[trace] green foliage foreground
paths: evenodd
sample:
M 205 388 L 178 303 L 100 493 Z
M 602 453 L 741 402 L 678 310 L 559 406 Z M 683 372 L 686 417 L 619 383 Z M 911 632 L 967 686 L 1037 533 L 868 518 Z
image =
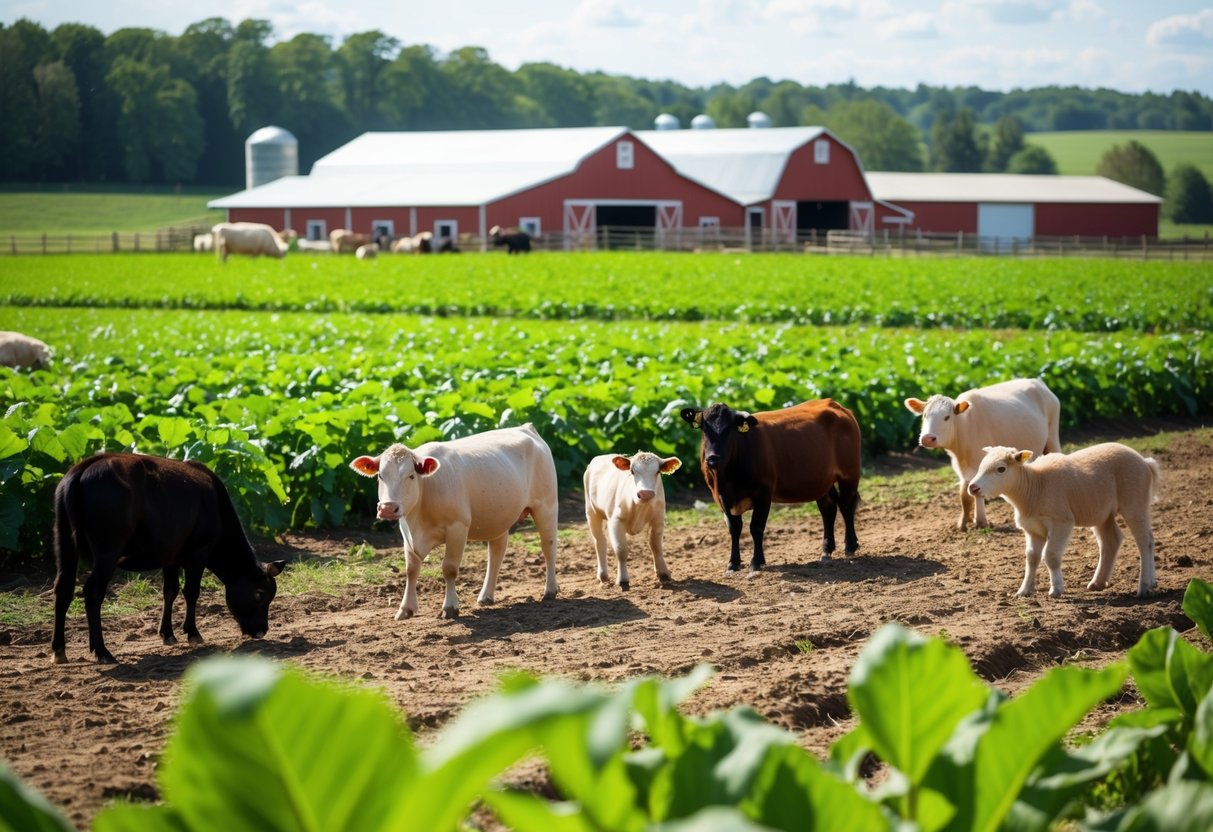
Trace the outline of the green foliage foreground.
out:
M 1014 700 L 985 684 L 972 670 L 960 648 L 889 622 L 874 634 L 854 665 L 847 694 L 859 724 L 833 746 L 825 764 L 797 745 L 793 734 L 766 722 L 747 706 L 701 718 L 681 715 L 676 706 L 711 678 L 706 666 L 678 680 L 634 679 L 612 692 L 555 678 L 508 677 L 496 693 L 469 706 L 427 747 L 422 749 L 381 692 L 308 679 L 296 670 L 259 659 L 228 657 L 202 661 L 187 676 L 187 693 L 157 773 L 164 805 L 112 805 L 96 817 L 97 832 L 200 829 L 319 830 L 455 829 L 480 804 L 516 830 L 872 830 L 1044 830 L 1063 819 L 1083 830 L 1205 830 L 1213 827 L 1213 658 L 1167 627 L 1148 631 L 1123 661 L 1098 669 L 1057 666 Z M 1118 692 L 1130 672 L 1148 707 L 1119 717 L 1091 743 L 1072 751 L 1063 743 L 1069 731 L 1097 704 Z M 0 782 L 0 815 L 31 829 L 71 828 L 8 774 Z M 558 801 L 503 786 L 498 777 L 537 752 L 546 762 Z M 1208 637 L 1213 621 L 1213 587 L 1197 579 L 1185 593 L 1184 610 Z M 858 772 L 871 753 L 889 768 L 880 786 L 871 789 Z M 1114 786 L 1114 806 L 1095 807 L 1090 797 L 1099 785 Z

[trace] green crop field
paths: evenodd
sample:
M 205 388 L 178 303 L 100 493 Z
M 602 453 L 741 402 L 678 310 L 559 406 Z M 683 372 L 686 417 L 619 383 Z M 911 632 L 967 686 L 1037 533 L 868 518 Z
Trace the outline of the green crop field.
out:
M 346 469 L 349 459 L 399 440 L 412 444 L 532 421 L 552 446 L 563 488 L 575 485 L 587 460 L 599 452 L 647 448 L 693 460 L 699 437 L 677 418 L 681 406 L 722 400 L 747 409 L 773 408 L 828 395 L 857 412 L 869 455 L 914 445 L 914 424 L 903 397 L 961 390 L 1016 376 L 1042 376 L 1061 398 L 1067 427 L 1100 418 L 1213 412 L 1212 266 L 1178 262 L 817 259 L 776 255 L 741 257 L 612 254 L 356 259 L 294 255 L 283 261 L 234 259 L 225 266 L 196 255 L 22 257 L 0 260 L 0 327 L 40 336 L 56 350 L 50 370 L 0 372 L 0 525 L 10 530 L 0 547 L 18 549 L 49 521 L 50 491 L 70 462 L 94 451 L 125 449 L 202 459 L 222 475 L 246 516 L 260 529 L 341 524 L 350 510 L 368 511 L 366 491 Z
M 59 234 L 96 234 L 117 231 L 152 231 L 161 227 L 190 225 L 209 226 L 224 219 L 225 212 L 206 209 L 206 201 L 228 194 L 230 190 L 201 190 L 189 187 L 178 194 L 168 187 L 100 186 L 73 185 L 54 188 L 49 186 L 21 188 L 15 185 L 0 190 L 0 235 Z

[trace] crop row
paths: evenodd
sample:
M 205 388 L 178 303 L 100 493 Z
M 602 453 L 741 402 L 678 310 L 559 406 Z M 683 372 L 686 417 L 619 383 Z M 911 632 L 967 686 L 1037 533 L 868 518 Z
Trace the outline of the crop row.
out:
M 210 255 L 85 255 L 14 258 L 1 263 L 0 304 L 16 306 L 66 306 L 387 313 L 562 319 L 753 322 L 834 325 L 869 324 L 887 327 L 1172 331 L 1213 328 L 1213 270 L 1208 263 L 1077 260 L 1035 260 L 807 258 L 782 255 L 704 256 L 664 253 L 538 254 L 528 258 L 497 256 L 443 257 L 384 257 L 371 263 L 333 256 L 296 253 L 281 261 L 234 259 L 221 267 Z
M 129 449 L 208 461 L 227 480 L 246 516 L 261 528 L 341 523 L 349 510 L 367 511 L 373 495 L 345 466 L 350 458 L 401 440 L 411 445 L 531 421 L 553 448 L 562 487 L 572 488 L 592 454 L 648 448 L 688 462 L 686 481 L 694 481 L 699 436 L 676 416 L 683 405 L 724 401 L 746 409 L 769 409 L 816 397 L 831 396 L 857 413 L 868 455 L 913 446 L 916 426 L 901 402 L 906 396 L 958 391 L 1015 376 L 1042 376 L 1063 401 L 1063 429 L 1105 416 L 1203 413 L 1213 407 L 1213 378 L 1208 363 L 1213 334 L 1162 335 L 918 330 L 704 323 L 613 323 L 338 315 L 22 308 L 5 312 L 15 327 L 44 333 L 58 346 L 52 369 L 20 374 L 0 368 L 0 401 L 6 404 L 0 431 L 0 521 L 14 532 L 0 546 L 18 548 L 16 528 L 27 526 L 20 547 L 32 551 L 49 521 L 49 493 L 70 462 L 98 449 Z

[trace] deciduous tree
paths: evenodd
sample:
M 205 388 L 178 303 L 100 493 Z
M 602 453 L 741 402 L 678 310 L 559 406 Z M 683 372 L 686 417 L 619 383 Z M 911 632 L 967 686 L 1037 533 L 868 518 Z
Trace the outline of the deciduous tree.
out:
M 1163 195 L 1165 188 L 1165 175 L 1162 167 L 1157 158 L 1150 149 L 1133 139 L 1122 145 L 1116 145 L 1106 151 L 1101 157 L 1096 167 L 1096 174 L 1112 179 L 1159 196 Z
M 1201 171 L 1192 164 L 1182 163 L 1175 167 L 1167 181 L 1165 206 L 1168 214 L 1175 223 L 1182 224 L 1213 223 L 1213 190 Z

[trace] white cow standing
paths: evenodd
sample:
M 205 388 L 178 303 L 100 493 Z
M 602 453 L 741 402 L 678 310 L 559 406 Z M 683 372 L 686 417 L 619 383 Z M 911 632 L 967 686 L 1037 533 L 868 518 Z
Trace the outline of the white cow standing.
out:
M 243 222 L 225 223 L 216 224 L 212 229 L 213 245 L 218 257 L 225 263 L 230 254 L 241 254 L 255 257 L 263 255 L 280 259 L 285 257 L 289 250 L 290 243 L 296 236 L 293 230 L 287 229 L 280 233 L 268 225 L 261 223 Z
M 538 530 L 546 567 L 545 599 L 555 598 L 558 590 L 555 569 L 558 510 L 557 477 L 551 451 L 530 423 L 520 427 L 499 429 L 449 441 L 426 443 L 414 449 L 395 443 L 375 457 L 359 456 L 349 465 L 364 477 L 378 476 L 378 518 L 399 521 L 407 560 L 405 593 L 395 619 L 411 618 L 418 610 L 417 585 L 422 561 L 437 544 L 446 543 L 442 569 L 447 591 L 439 618 L 454 618 L 460 614 L 456 580 L 467 540 L 488 540 L 488 564 L 478 603 L 493 604 L 498 573 L 505 553 L 510 527 L 531 515 Z
M 639 452 L 631 457 L 618 454 L 599 455 L 592 459 L 583 476 L 586 516 L 596 546 L 599 580 L 604 583 L 609 581 L 607 557 L 608 544 L 615 553 L 618 567 L 616 584 L 623 590 L 628 590 L 630 585 L 627 567 L 628 545 L 627 537 L 648 530 L 656 575 L 662 583 L 672 579 L 663 555 L 663 539 L 665 508 L 664 490 L 660 475 L 674 473 L 682 464 L 677 457 L 661 458 L 649 452 Z
M 1033 452 L 1009 447 L 989 447 L 969 488 L 972 493 L 991 499 L 1001 496 L 1014 507 L 1016 524 L 1026 535 L 1026 574 L 1017 595 L 1028 596 L 1034 593 L 1037 568 L 1042 559 L 1050 571 L 1050 597 L 1061 597 L 1063 590 L 1061 559 L 1075 526 L 1092 527 L 1099 546 L 1099 559 L 1088 590 L 1103 590 L 1109 582 L 1124 535 L 1117 523 L 1117 514 L 1125 519 L 1140 552 L 1139 596 L 1146 596 L 1157 587 L 1154 542 L 1151 524 L 1151 504 L 1156 497 L 1162 475 L 1158 463 L 1119 443 L 1103 443 L 1068 454 L 1048 454 L 1030 462 Z
M 955 400 L 943 395 L 932 395 L 925 402 L 916 398 L 905 398 L 905 405 L 912 412 L 923 416 L 919 442 L 924 448 L 944 448 L 959 479 L 959 493 L 962 511 L 957 527 L 964 531 L 971 524 L 978 528 L 991 526 L 986 516 L 984 498 L 970 494 L 969 486 L 984 456 L 986 446 L 1008 445 L 1031 450 L 1036 454 L 1060 452 L 1061 448 L 1059 437 L 1060 401 L 1040 379 L 1016 379 L 962 393 Z

